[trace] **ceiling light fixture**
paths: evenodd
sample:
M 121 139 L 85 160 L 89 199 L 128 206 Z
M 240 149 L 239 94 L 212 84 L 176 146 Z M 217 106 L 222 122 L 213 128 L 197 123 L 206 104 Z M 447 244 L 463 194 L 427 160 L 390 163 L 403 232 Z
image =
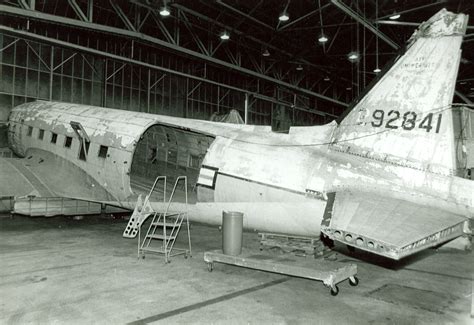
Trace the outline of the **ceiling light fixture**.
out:
M 359 59 L 359 54 L 356 52 L 350 52 L 348 55 L 348 60 L 352 62 L 357 62 Z
M 279 17 L 279 20 L 283 22 L 285 22 L 289 20 L 289 15 L 286 11 L 285 9 L 284 13 L 283 11 Z
M 326 43 L 328 40 L 328 39 L 324 33 L 323 26 L 322 9 L 321 5 L 321 1 L 319 0 L 318 1 L 319 7 L 320 21 L 321 33 L 319 39 L 318 37 L 318 42 L 322 44 Z M 325 47 L 324 50 L 325 52 Z
M 297 71 L 302 71 L 303 69 L 303 67 L 300 63 L 296 68 Z
M 348 91 L 352 90 L 352 88 L 350 87 L 346 87 L 347 92 Z
M 330 81 L 330 78 L 327 76 L 325 76 L 323 80 L 326 81 Z
M 388 18 L 391 20 L 395 20 L 399 19 L 401 15 L 395 12 Z
M 270 51 L 269 53 L 268 49 L 265 49 L 263 53 L 262 52 L 262 56 L 267 57 L 271 56 L 270 55 Z
M 378 41 L 378 37 L 376 34 L 376 68 L 372 71 L 377 74 L 382 71 L 381 70 L 379 67 L 379 50 Z M 378 21 L 378 1 L 376 0 L 375 4 L 376 10 L 376 21 Z M 376 23 L 376 28 L 378 31 L 378 23 Z
M 320 34 L 322 35 L 318 38 L 318 42 L 321 43 L 325 43 L 329 40 L 328 39 L 324 34 Z
M 228 40 L 230 39 L 230 35 L 226 32 L 228 31 L 225 31 L 221 33 L 220 38 L 220 39 L 226 41 L 224 40 Z
M 159 14 L 164 17 L 165 17 L 170 15 L 170 11 L 167 6 L 165 6 L 161 8 Z

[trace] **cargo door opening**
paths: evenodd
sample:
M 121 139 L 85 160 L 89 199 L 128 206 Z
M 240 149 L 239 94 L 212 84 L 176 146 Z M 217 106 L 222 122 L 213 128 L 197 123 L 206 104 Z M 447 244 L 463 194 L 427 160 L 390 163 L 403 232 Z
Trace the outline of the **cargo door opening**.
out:
M 214 140 L 214 138 L 203 134 L 166 126 L 158 125 L 154 125 L 147 130 L 141 137 L 136 147 L 133 158 L 130 175 L 130 179 L 132 191 L 136 194 L 148 195 L 153 183 L 158 176 L 167 176 L 166 198 L 170 196 L 177 177 L 182 176 L 187 176 L 188 184 L 188 203 L 194 203 L 197 201 L 196 184 L 201 166 L 208 149 Z M 163 199 L 163 182 L 157 186 L 152 196 L 152 201 L 159 201 Z M 184 188 L 180 185 L 176 190 L 174 201 L 185 202 L 185 197 Z

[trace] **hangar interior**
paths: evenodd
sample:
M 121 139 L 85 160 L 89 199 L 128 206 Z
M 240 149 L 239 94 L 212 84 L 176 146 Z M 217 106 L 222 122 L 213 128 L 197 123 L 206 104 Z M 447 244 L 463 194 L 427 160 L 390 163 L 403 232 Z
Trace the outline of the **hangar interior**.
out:
M 195 0 L 0 0 L 0 157 L 13 157 L 7 141 L 8 118 L 12 107 L 37 100 L 65 102 L 210 121 L 236 110 L 246 124 L 271 126 L 273 132 L 288 133 L 290 126 L 322 125 L 336 120 L 359 99 L 387 70 L 402 51 L 417 26 L 443 8 L 471 15 L 462 46 L 462 57 L 454 95 L 456 154 L 458 175 L 474 178 L 474 29 L 472 22 L 474 3 L 466 0 L 271 0 Z M 159 321 L 175 323 L 427 323 L 472 323 L 472 253 L 448 246 L 422 253 L 397 264 L 339 246 L 339 260 L 348 263 L 358 262 L 361 285 L 355 289 L 347 287 L 335 303 L 324 289 L 307 280 L 220 265 L 220 272 L 208 273 L 202 261 L 202 251 L 219 248 L 221 232 L 215 228 L 193 224 L 193 242 L 196 252 L 191 260 L 177 259 L 165 266 L 157 259 L 135 260 L 136 243 L 121 238 L 124 221 L 97 216 L 76 220 L 68 218 L 24 218 L 0 212 L 0 253 L 2 257 L 0 295 L 8 298 L 0 303 L 0 323 L 149 323 Z M 204 155 L 214 139 L 208 136 L 163 125 L 154 125 L 145 132 L 138 143 L 131 168 L 131 187 L 139 193 L 146 194 L 157 175 L 168 175 L 168 193 L 179 175 L 187 175 L 189 189 L 195 188 Z M 257 234 L 244 233 L 245 246 L 259 247 Z M 196 191 L 190 190 L 189 202 L 196 201 Z M 0 210 L 9 205 L 0 199 Z
M 5 124 L 11 108 L 22 103 L 39 99 L 92 105 L 183 117 L 203 119 L 237 110 L 249 124 L 270 125 L 276 131 L 287 132 L 290 126 L 326 124 L 341 115 L 351 101 L 357 98 L 370 83 L 384 73 L 377 70 L 388 67 L 411 35 L 419 20 L 425 20 L 443 7 L 453 11 L 470 11 L 470 4 L 463 1 L 417 1 L 408 3 L 387 1 L 331 2 L 298 1 L 291 5 L 284 1 L 276 6 L 239 0 L 235 3 L 198 1 L 192 3 L 177 1 L 166 2 L 138 0 L 103 2 L 73 1 L 65 5 L 60 1 L 5 1 L 2 8 L 2 26 L 0 42 L 0 67 L 2 74 L 0 89 L 0 145 L 3 155 L 8 155 Z M 463 54 L 454 103 L 472 104 L 472 43 L 468 32 L 463 48 Z M 473 130 L 470 110 L 461 109 L 464 113 L 456 132 L 472 151 Z M 473 164 L 471 156 L 460 159 L 460 167 L 471 168 Z M 285 22 L 277 19 L 283 12 L 290 11 L 294 17 Z M 173 13 L 162 17 L 159 12 L 165 6 Z M 403 18 L 392 20 L 394 12 L 403 13 Z M 222 33 L 230 35 L 228 40 L 221 40 Z

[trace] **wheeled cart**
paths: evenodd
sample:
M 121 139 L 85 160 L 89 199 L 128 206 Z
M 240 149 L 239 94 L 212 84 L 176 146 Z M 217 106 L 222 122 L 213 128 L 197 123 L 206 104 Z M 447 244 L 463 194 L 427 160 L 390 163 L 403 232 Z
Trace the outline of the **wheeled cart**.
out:
M 339 292 L 337 284 L 347 279 L 352 287 L 358 285 L 357 270 L 357 265 L 322 260 L 298 258 L 291 256 L 269 256 L 243 251 L 241 255 L 234 256 L 223 254 L 221 249 L 213 251 L 204 252 L 204 260 L 207 264 L 210 273 L 214 267 L 214 263 L 221 263 L 259 270 L 315 280 L 322 281 L 325 286 L 329 287 L 333 296 L 336 296 Z

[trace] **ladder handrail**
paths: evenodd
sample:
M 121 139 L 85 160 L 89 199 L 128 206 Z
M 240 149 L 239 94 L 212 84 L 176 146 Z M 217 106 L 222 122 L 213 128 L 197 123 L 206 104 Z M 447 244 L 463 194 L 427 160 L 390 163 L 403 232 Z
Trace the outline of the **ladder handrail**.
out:
M 163 202 L 166 202 L 166 190 L 167 176 L 157 176 L 150 190 L 148 195 L 145 198 L 143 206 L 149 201 L 149 199 L 151 196 L 156 187 L 159 180 L 162 179 L 164 180 L 163 191 Z
M 192 254 L 191 240 L 190 233 L 190 229 L 188 213 L 188 194 L 187 187 L 188 189 L 187 176 L 185 179 L 185 207 L 186 211 L 185 213 L 186 219 L 187 233 L 188 237 L 189 253 Z M 184 217 L 183 218 L 184 220 Z
M 178 176 L 176 179 L 172 192 L 169 199 L 168 204 L 164 213 L 163 216 L 164 228 L 163 226 L 164 246 L 166 260 L 168 257 L 167 258 L 168 245 L 167 241 L 166 222 L 166 217 L 167 215 L 176 191 L 177 186 L 180 180 L 184 180 L 185 184 L 185 188 L 186 206 L 187 208 L 187 176 Z M 174 244 L 174 240 L 171 246 L 171 248 Z M 180 215 L 178 215 L 179 219 Z
M 178 183 L 181 179 L 184 179 L 185 181 L 185 193 L 186 201 L 185 203 L 187 208 L 188 201 L 187 200 L 187 176 L 178 176 L 176 180 L 171 194 L 168 202 L 167 207 L 164 214 L 166 216 L 168 212 L 177 187 Z

